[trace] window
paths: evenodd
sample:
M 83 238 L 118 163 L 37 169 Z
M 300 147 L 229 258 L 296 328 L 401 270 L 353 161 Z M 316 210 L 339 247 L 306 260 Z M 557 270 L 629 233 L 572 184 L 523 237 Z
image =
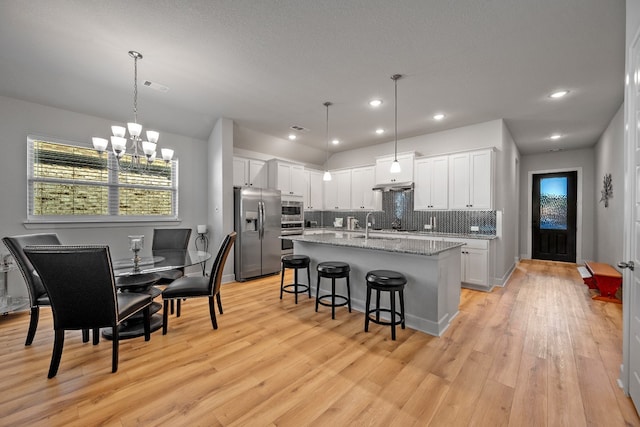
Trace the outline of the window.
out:
M 111 152 L 100 155 L 92 148 L 86 146 L 44 138 L 29 136 L 27 145 L 28 169 L 28 221 L 71 221 L 75 222 L 169 220 L 177 219 L 178 211 L 177 159 L 167 163 L 160 160 L 146 166 L 146 160 L 141 160 L 142 166 L 139 170 L 126 170 L 132 162 L 132 156 L 126 155 L 119 161 L 123 168 L 119 168 L 115 157 Z
M 567 220 L 568 206 L 567 202 L 568 186 L 568 177 L 553 177 L 551 178 L 544 178 L 540 179 L 540 229 L 553 230 L 567 230 Z

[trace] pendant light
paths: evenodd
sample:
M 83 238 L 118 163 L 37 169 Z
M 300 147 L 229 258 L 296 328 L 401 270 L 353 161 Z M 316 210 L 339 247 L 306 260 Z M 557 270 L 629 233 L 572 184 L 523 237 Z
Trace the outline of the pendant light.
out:
M 333 104 L 330 102 L 326 102 L 323 104 L 326 108 L 326 140 L 327 148 L 326 152 L 325 171 L 323 177 L 323 181 L 331 181 L 332 179 L 331 173 L 329 172 L 328 167 L 329 142 L 329 107 Z
M 394 160 L 392 164 L 391 163 L 390 173 L 396 174 L 401 172 L 401 168 L 399 163 L 397 159 L 397 80 L 403 76 L 399 74 L 394 74 L 391 78 L 394 82 L 395 93 L 394 94 L 395 124 L 395 131 L 394 133 L 395 137 Z

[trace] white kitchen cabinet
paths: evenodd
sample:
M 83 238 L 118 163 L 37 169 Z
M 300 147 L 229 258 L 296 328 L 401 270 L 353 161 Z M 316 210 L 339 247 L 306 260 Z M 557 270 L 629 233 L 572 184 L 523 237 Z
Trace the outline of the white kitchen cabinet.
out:
M 449 209 L 473 209 L 477 210 L 486 209 L 492 209 L 492 150 L 483 150 L 481 151 L 453 154 L 449 156 Z
M 414 171 L 415 175 L 414 204 L 414 210 L 441 209 L 448 209 L 449 188 L 448 183 L 448 172 L 449 156 L 441 156 L 439 157 L 426 158 L 416 159 Z
M 461 282 L 474 289 L 487 290 L 491 289 L 489 281 L 489 261 L 490 255 L 489 244 L 490 240 L 472 239 L 444 238 L 447 240 L 466 243 L 461 248 Z
M 324 209 L 328 210 L 347 209 L 351 209 L 351 170 L 331 171 L 332 181 L 324 181 L 324 202 Z
M 414 153 L 403 153 L 396 156 L 401 168 L 401 172 L 393 175 L 390 171 L 390 167 L 394 160 L 394 156 L 381 157 L 376 159 L 375 182 L 377 184 L 385 184 L 399 182 L 406 182 L 413 181 Z
M 233 157 L 233 186 L 251 186 L 261 188 L 267 187 L 267 176 L 265 162 L 263 161 L 238 157 Z
M 268 184 L 270 188 L 275 188 L 280 190 L 283 196 L 303 196 L 305 191 L 305 183 L 304 166 L 284 162 L 277 160 L 270 160 L 268 163 Z
M 375 195 L 372 189 L 375 184 L 375 166 L 365 167 L 355 168 L 351 170 L 351 208 L 357 210 L 361 209 L 370 210 L 375 209 Z
M 481 286 L 488 286 L 488 250 L 484 249 L 478 249 L 462 247 L 462 256 L 461 281 L 464 283 Z
M 424 234 L 409 234 L 406 238 L 411 239 L 449 241 L 465 243 L 461 248 L 461 278 L 462 286 L 473 289 L 487 291 L 491 290 L 492 287 L 489 280 L 490 251 L 490 240 L 455 238 Z
M 304 210 L 323 210 L 323 178 L 323 172 L 315 171 L 305 169 L 304 173 L 305 177 Z

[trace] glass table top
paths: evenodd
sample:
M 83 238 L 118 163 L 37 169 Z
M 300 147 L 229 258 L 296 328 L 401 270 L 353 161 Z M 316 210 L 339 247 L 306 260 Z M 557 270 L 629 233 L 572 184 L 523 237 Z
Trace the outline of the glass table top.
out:
M 134 263 L 133 258 L 118 259 L 113 261 L 114 275 L 117 277 L 121 277 L 151 273 L 171 270 L 186 267 L 203 263 L 210 259 L 212 255 L 207 252 L 191 250 L 157 250 L 152 252 L 152 256 L 141 257 L 138 266 L 138 270 L 134 269 Z

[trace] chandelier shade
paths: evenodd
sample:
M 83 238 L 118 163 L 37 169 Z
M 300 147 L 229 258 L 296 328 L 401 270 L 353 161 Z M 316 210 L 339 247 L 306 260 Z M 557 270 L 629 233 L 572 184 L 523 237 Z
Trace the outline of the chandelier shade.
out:
M 143 169 L 151 164 L 156 158 L 156 150 L 159 137 L 159 132 L 151 130 L 146 131 L 146 140 L 143 140 L 141 136 L 143 131 L 142 125 L 137 122 L 137 62 L 143 58 L 141 53 L 134 51 L 129 51 L 129 56 L 133 58 L 134 62 L 134 92 L 133 105 L 134 121 L 127 123 L 127 126 L 115 125 L 111 126 L 112 135 L 110 139 L 112 151 L 117 160 L 119 170 L 126 169 Z M 94 149 L 101 154 L 107 150 L 109 140 L 98 137 L 93 137 L 92 141 Z M 131 140 L 131 162 L 126 166 L 119 161 L 127 152 L 127 146 L 128 140 Z M 172 160 L 174 153 L 173 149 L 163 148 L 161 151 L 162 158 L 167 164 Z M 146 166 L 142 162 L 142 158 L 146 159 Z M 127 130 L 130 136 L 127 139 Z

